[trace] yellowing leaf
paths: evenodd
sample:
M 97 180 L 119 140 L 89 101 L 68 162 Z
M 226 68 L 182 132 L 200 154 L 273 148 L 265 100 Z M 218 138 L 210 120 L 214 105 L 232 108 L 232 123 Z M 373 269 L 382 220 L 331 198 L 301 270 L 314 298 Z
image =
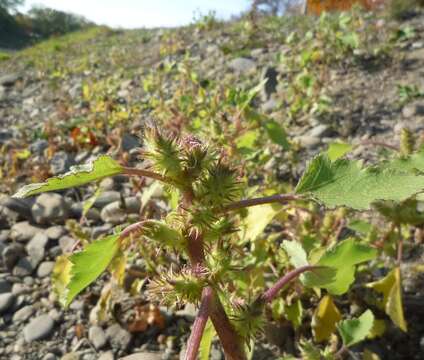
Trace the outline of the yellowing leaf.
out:
M 82 88 L 83 98 L 85 101 L 89 101 L 91 96 L 91 94 L 90 87 L 86 84 L 84 84 Z
M 376 291 L 383 294 L 383 299 L 379 305 L 384 309 L 386 313 L 399 328 L 406 332 L 407 330 L 407 324 L 404 317 L 402 299 L 402 290 L 400 268 L 396 267 L 385 277 L 378 281 L 366 285 L 371 288 L 372 288 Z
M 385 320 L 381 319 L 375 319 L 374 322 L 373 326 L 368 337 L 372 339 L 378 337 L 382 336 L 385 333 L 386 329 L 386 324 Z
M 247 241 L 254 240 L 260 235 L 261 235 L 265 228 L 281 210 L 281 206 L 275 205 L 267 204 L 249 208 L 248 215 L 244 220 L 245 225 L 244 238 Z
M 334 303 L 331 296 L 327 295 L 322 298 L 315 311 L 312 320 L 312 328 L 315 341 L 320 342 L 324 341 L 329 339 L 336 329 L 336 325 L 342 318 L 340 313 L 338 309 Z
M 215 337 L 216 333 L 215 329 L 210 319 L 207 320 L 206 326 L 203 333 L 199 348 L 199 360 L 209 360 L 210 351 L 213 339 Z
M 67 288 L 71 278 L 71 272 L 72 264 L 67 256 L 63 255 L 58 257 L 57 257 L 52 273 L 52 284 L 53 290 L 58 297 L 61 304 L 65 298 L 66 299 L 68 291 L 68 288 Z
M 122 285 L 124 280 L 125 271 L 126 267 L 127 259 L 126 255 L 123 251 L 119 251 L 114 257 L 111 262 L 109 266 L 109 269 L 111 273 L 113 278 L 116 280 L 117 284 Z
M 49 178 L 46 182 L 42 183 L 29 184 L 20 189 L 13 197 L 22 198 L 45 192 L 65 189 L 86 184 L 92 181 L 99 180 L 105 177 L 116 175 L 123 171 L 122 167 L 114 160 L 108 156 L 102 155 L 97 158 L 92 162 L 87 164 L 71 167 L 70 171 L 62 175 L 55 177 Z
M 363 354 L 363 360 L 380 360 L 380 357 L 375 353 L 367 349 L 366 348 Z

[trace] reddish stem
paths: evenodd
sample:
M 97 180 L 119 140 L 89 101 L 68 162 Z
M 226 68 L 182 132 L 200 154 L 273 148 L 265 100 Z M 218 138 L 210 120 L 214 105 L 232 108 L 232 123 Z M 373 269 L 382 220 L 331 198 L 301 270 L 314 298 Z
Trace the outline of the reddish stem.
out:
M 278 280 L 275 284 L 264 293 L 261 296 L 263 300 L 267 303 L 272 302 L 277 296 L 279 292 L 283 287 L 306 271 L 310 271 L 319 268 L 319 266 L 307 265 L 291 271 Z
M 196 360 L 204 330 L 208 319 L 212 300 L 213 300 L 213 291 L 211 287 L 207 287 L 203 289 L 202 294 L 201 304 L 196 318 L 193 325 L 190 337 L 187 344 L 187 349 L 185 357 L 185 360 Z
M 224 351 L 226 360 L 247 360 L 243 344 L 243 340 L 236 331 L 228 318 L 220 300 L 214 291 L 214 296 L 211 308 L 210 315 L 211 320 L 217 333 Z
M 161 182 L 170 183 L 170 179 L 159 174 L 145 169 L 132 168 L 128 167 L 122 167 L 123 171 L 122 173 L 125 175 L 134 176 L 139 176 L 146 177 L 161 181 Z
M 188 244 L 187 245 L 188 254 L 190 259 L 190 262 L 193 268 L 194 268 L 199 265 L 202 265 L 204 261 L 205 257 L 203 241 L 202 234 L 194 230 L 192 230 L 187 237 Z
M 278 194 L 276 195 L 268 196 L 259 198 L 247 199 L 232 203 L 224 207 L 223 211 L 228 211 L 235 210 L 243 208 L 266 204 L 271 203 L 279 203 L 283 204 L 289 201 L 298 200 L 301 198 L 297 195 L 291 194 Z

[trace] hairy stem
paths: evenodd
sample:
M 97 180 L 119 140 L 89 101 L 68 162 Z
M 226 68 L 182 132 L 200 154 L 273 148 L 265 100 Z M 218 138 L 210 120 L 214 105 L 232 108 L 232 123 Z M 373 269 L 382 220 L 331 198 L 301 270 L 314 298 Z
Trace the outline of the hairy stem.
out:
M 243 344 L 243 340 L 234 328 L 228 317 L 222 304 L 217 294 L 214 291 L 214 297 L 211 305 L 210 316 L 212 322 L 215 328 L 219 338 L 222 346 L 224 350 L 226 360 L 247 360 Z
M 307 271 L 311 271 L 320 267 L 318 266 L 306 265 L 291 271 L 278 280 L 274 285 L 262 294 L 262 299 L 267 303 L 272 302 L 277 296 L 280 290 L 291 281 L 295 279 L 303 273 Z
M 205 257 L 203 239 L 201 233 L 200 233 L 196 231 L 191 231 L 187 238 L 188 243 L 187 247 L 188 253 L 190 260 L 191 265 L 194 269 L 197 265 L 202 265 L 204 261 Z
M 207 287 L 203 289 L 202 294 L 201 304 L 196 318 L 193 325 L 190 337 L 187 344 L 187 348 L 185 358 L 185 360 L 196 360 L 204 330 L 208 319 L 210 311 L 211 303 L 213 299 L 213 291 L 211 287 Z
M 297 195 L 291 194 L 279 194 L 275 195 L 269 196 L 259 198 L 247 199 L 235 202 L 228 205 L 222 210 L 226 211 L 237 210 L 243 208 L 272 203 L 281 203 L 283 204 L 289 201 L 299 200 L 301 198 Z
M 140 176 L 150 178 L 166 183 L 171 183 L 170 179 L 159 174 L 148 170 L 135 168 L 125 167 L 123 167 L 123 172 L 121 172 L 125 175 L 132 176 Z
M 225 354 L 226 360 L 247 360 L 243 344 L 243 340 L 239 335 L 231 323 L 219 298 L 215 290 L 212 290 L 212 298 L 209 315 L 222 345 Z M 204 265 L 205 260 L 205 256 L 203 238 L 202 234 L 193 230 L 188 233 L 187 238 L 188 243 L 187 250 L 192 268 L 195 269 L 196 267 Z M 188 191 L 183 194 L 183 203 L 184 207 L 188 207 L 192 204 L 193 198 L 193 191 Z

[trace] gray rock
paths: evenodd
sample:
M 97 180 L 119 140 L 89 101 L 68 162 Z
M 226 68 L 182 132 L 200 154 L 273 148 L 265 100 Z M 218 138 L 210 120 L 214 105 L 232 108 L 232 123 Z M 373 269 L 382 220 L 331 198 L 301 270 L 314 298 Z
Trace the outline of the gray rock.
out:
M 107 341 L 106 335 L 102 328 L 98 326 L 93 326 L 89 328 L 89 333 L 88 337 L 91 343 L 92 343 L 96 350 L 98 350 L 102 348 L 106 345 Z
M 4 294 L 0 294 L 0 314 L 3 313 L 7 312 L 13 305 L 15 301 L 15 295 L 12 293 L 2 293 Z
M 261 96 L 263 100 L 268 100 L 271 96 L 273 94 L 276 92 L 278 83 L 277 76 L 278 78 L 278 73 L 276 69 L 273 67 L 266 67 L 263 71 L 261 77 L 262 80 L 268 79 L 264 86 L 261 92 Z
M 61 237 L 66 233 L 65 227 L 58 225 L 50 227 L 44 231 L 45 234 L 48 238 L 53 240 L 57 240 Z
M 61 195 L 54 193 L 44 193 L 37 197 L 36 201 L 31 209 L 34 221 L 40 224 L 44 224 L 62 222 L 68 217 L 69 213 L 69 209 L 68 205 L 65 200 Z
M 25 256 L 25 250 L 23 246 L 23 245 L 17 243 L 13 243 L 5 247 L 2 253 L 2 259 L 5 266 L 10 270 L 14 267 L 21 257 Z
M 106 331 L 106 335 L 112 347 L 124 350 L 126 350 L 129 346 L 132 340 L 132 335 L 128 331 L 124 329 L 118 324 L 114 324 L 110 326 L 109 326 Z
M 77 240 L 67 235 L 63 235 L 59 240 L 59 245 L 63 253 L 70 253 L 72 250 L 77 241 Z
M 266 113 L 270 113 L 274 111 L 278 107 L 279 103 L 276 99 L 272 98 L 270 98 L 270 99 L 261 105 L 261 107 L 262 111 Z
M 31 305 L 29 305 L 22 307 L 22 308 L 15 312 L 12 319 L 14 323 L 19 323 L 27 321 L 35 312 L 35 308 Z
M 33 266 L 36 267 L 43 259 L 45 255 L 45 249 L 49 239 L 44 233 L 38 233 L 33 237 L 27 245 L 26 248 L 28 255 Z
M 90 156 L 90 152 L 88 151 L 82 151 L 77 154 L 75 158 L 75 163 L 79 164 L 84 163 L 85 163 Z
M 184 317 L 191 320 L 194 319 L 198 312 L 196 308 L 193 304 L 187 303 L 182 310 L 180 310 L 176 311 L 176 315 L 179 316 Z
M 104 191 L 109 191 L 114 190 L 115 186 L 115 182 L 113 178 L 112 178 L 109 177 L 104 179 L 100 182 L 99 187 Z
M 2 144 L 8 141 L 9 140 L 13 139 L 14 135 L 14 132 L 12 130 L 8 129 L 1 129 L 0 132 L 0 144 Z
M 55 354 L 51 353 L 47 353 L 42 359 L 43 360 L 57 360 L 57 358 Z
M 424 116 L 424 105 L 423 103 L 419 103 L 415 102 L 413 103 L 407 104 L 407 105 L 403 107 L 402 112 L 403 117 L 407 118 L 411 118 L 415 116 Z
M 12 74 L 8 74 L 1 76 L 0 77 L 0 85 L 7 87 L 13 86 L 21 77 L 18 73 L 10 73 Z
M 311 136 L 309 137 L 313 137 L 320 138 L 329 135 L 331 132 L 331 130 L 329 126 L 324 124 L 319 124 L 310 130 L 307 135 Z
M 101 212 L 101 218 L 103 222 L 108 223 L 115 225 L 119 224 L 124 223 L 127 217 L 127 213 L 121 206 L 120 200 L 115 202 L 111 203 L 104 207 Z
M 143 352 L 138 352 L 140 353 L 136 353 L 120 358 L 120 360 L 159 360 L 163 359 L 163 353 Z
M 48 315 L 41 315 L 32 320 L 28 325 L 26 325 L 23 331 L 25 341 L 29 343 L 30 342 L 34 341 L 48 338 L 52 334 L 54 326 L 54 322 L 52 318 Z
M 114 360 L 115 358 L 112 351 L 106 351 L 108 352 L 104 352 L 100 354 L 97 360 Z
M 61 174 L 68 171 L 72 165 L 74 165 L 75 161 L 71 155 L 63 151 L 60 151 L 56 153 L 55 154 L 50 161 L 50 170 L 53 175 L 56 175 Z
M 71 352 L 71 353 L 64 354 L 61 358 L 61 360 L 80 360 L 80 356 L 79 354 L 75 352 Z
M 236 58 L 230 61 L 229 65 L 228 63 L 229 68 L 233 70 L 233 71 L 241 74 L 245 74 L 252 71 L 257 68 L 256 67 L 256 63 L 253 59 L 244 58 L 240 57 L 242 58 Z
M 133 149 L 137 148 L 141 146 L 139 139 L 131 134 L 125 133 L 122 137 L 122 143 L 121 141 L 122 150 L 127 152 Z
M 19 260 L 13 269 L 12 275 L 13 274 L 14 276 L 23 277 L 28 276 L 32 274 L 34 270 L 34 266 L 32 265 L 31 260 L 29 257 L 24 257 L 20 259 Z
M 29 149 L 31 152 L 32 153 L 38 155 L 43 155 L 45 149 L 47 149 L 49 145 L 48 141 L 47 141 L 43 139 L 39 139 L 30 144 Z
M 307 135 L 303 135 L 303 136 L 296 137 L 295 140 L 299 142 L 302 146 L 309 148 L 313 148 L 317 147 L 320 143 L 320 139 L 319 138 Z
M 134 196 L 130 196 L 132 197 L 127 197 L 124 199 L 125 205 L 125 210 L 128 212 L 126 213 L 138 214 L 140 210 L 141 206 L 141 201 L 138 197 Z
M 0 279 L 0 294 L 6 293 L 11 291 L 12 287 L 11 283 L 5 279 Z
M 104 191 L 104 192 L 100 194 L 98 198 L 95 200 L 94 205 L 95 207 L 102 208 L 107 205 L 113 202 L 119 201 L 120 199 L 120 193 L 117 191 Z
M 55 263 L 56 262 L 50 261 L 45 261 L 40 264 L 37 270 L 37 275 L 39 278 L 43 278 L 48 276 L 52 273 Z
M 103 235 L 108 234 L 113 227 L 113 225 L 107 223 L 100 226 L 96 226 L 92 228 L 92 231 L 91 235 L 93 239 L 96 239 Z
M 24 218 L 30 220 L 32 219 L 31 208 L 35 200 L 32 198 L 21 199 L 17 198 L 9 197 L 6 200 L 2 201 L 2 205 L 14 212 L 15 212 Z
M 32 225 L 27 221 L 22 221 L 24 222 L 19 222 L 15 224 L 12 226 L 10 235 L 11 239 L 20 242 L 26 242 L 33 238 L 36 234 L 43 231 L 43 229 L 36 227 Z

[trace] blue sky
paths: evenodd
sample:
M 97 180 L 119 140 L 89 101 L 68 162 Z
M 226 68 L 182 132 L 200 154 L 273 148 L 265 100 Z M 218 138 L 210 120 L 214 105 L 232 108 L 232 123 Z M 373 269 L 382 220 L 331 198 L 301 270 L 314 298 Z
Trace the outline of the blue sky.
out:
M 186 24 L 192 22 L 195 13 L 207 14 L 209 10 L 215 10 L 218 18 L 228 18 L 232 15 L 236 15 L 248 8 L 250 0 L 26 0 L 25 6 L 21 10 L 26 11 L 33 5 L 42 5 L 56 9 L 67 11 L 82 15 L 91 20 L 99 24 L 104 24 L 115 27 L 133 28 L 163 26 L 174 26 Z

